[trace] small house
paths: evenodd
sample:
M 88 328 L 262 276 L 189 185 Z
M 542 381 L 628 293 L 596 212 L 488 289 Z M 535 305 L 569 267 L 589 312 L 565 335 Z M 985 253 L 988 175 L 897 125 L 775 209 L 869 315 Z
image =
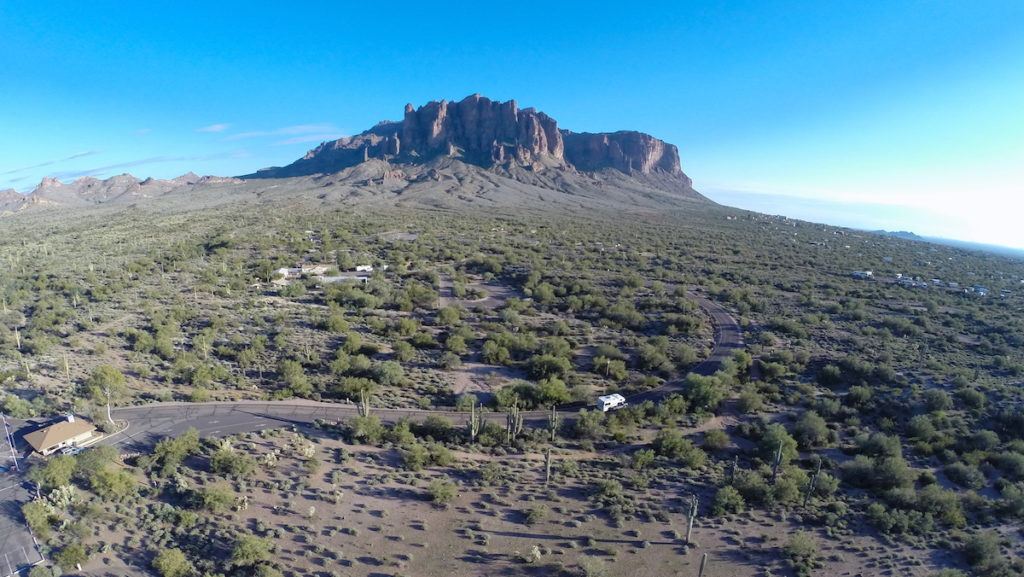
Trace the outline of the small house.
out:
M 24 436 L 25 441 L 31 446 L 33 450 L 43 455 L 49 455 L 62 449 L 82 446 L 92 439 L 97 428 L 86 420 L 78 419 L 73 415 L 68 415 L 66 418 L 31 432 Z
M 854 271 L 851 276 L 855 279 L 865 280 L 873 278 L 873 271 L 868 270 L 866 271 Z
M 358 272 L 373 272 L 374 268 L 372 265 L 366 264 L 364 265 L 358 265 L 355 267 L 355 271 Z

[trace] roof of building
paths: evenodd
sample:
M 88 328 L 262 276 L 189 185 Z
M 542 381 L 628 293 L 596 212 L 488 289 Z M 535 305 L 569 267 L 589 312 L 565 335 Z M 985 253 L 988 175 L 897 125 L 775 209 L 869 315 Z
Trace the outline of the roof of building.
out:
M 24 435 L 25 441 L 31 445 L 37 452 L 42 452 L 78 436 L 94 431 L 96 427 L 90 422 L 79 419 L 72 421 L 64 420 Z

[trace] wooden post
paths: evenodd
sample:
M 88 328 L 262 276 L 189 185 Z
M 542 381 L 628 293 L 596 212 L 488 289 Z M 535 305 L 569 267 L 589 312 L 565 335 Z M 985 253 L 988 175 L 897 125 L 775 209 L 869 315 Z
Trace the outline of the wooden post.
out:
M 704 553 L 702 557 L 699 570 L 698 577 L 703 577 L 707 565 L 708 559 L 708 553 Z

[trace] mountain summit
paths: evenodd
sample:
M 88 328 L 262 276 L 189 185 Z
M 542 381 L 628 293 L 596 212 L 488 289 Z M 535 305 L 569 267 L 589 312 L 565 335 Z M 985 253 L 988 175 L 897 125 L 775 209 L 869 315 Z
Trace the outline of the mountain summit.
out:
M 245 178 L 276 178 L 335 173 L 373 159 L 399 164 L 420 164 L 439 158 L 457 158 L 466 163 L 486 168 L 509 169 L 518 167 L 533 171 L 554 170 L 596 172 L 608 169 L 632 175 L 659 174 L 677 179 L 682 188 L 690 188 L 690 179 L 682 172 L 677 147 L 649 135 L 634 131 L 622 131 L 611 133 L 577 133 L 559 128 L 555 119 L 533 108 L 520 108 L 514 100 L 498 102 L 476 94 L 457 102 L 433 101 L 416 109 L 408 103 L 402 121 L 385 121 L 360 134 L 321 144 L 289 166 L 264 169 Z

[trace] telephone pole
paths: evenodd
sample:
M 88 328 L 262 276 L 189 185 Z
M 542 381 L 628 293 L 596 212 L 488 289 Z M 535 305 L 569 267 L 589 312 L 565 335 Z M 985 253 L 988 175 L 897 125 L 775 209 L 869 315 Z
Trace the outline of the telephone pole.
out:
M 5 431 L 5 437 L 8 443 L 11 452 L 11 456 L 14 463 L 15 470 L 20 472 L 20 467 L 11 430 L 4 414 L 0 413 L 0 418 L 2 420 Z

